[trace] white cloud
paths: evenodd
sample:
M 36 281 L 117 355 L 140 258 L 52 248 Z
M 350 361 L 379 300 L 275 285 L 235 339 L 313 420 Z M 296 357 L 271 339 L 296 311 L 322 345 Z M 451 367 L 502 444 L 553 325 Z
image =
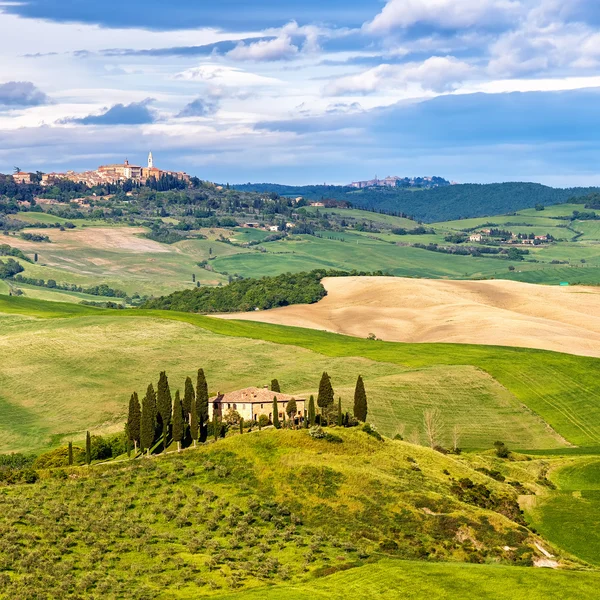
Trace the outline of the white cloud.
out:
M 271 40 L 263 40 L 249 44 L 241 42 L 232 50 L 227 53 L 227 57 L 235 60 L 248 61 L 269 61 L 286 60 L 292 58 L 298 54 L 299 48 L 293 44 L 292 38 L 285 34 Z
M 434 25 L 444 28 L 458 28 L 467 27 L 483 23 L 488 24 L 497 24 L 499 20 L 504 21 L 518 14 L 521 7 L 519 2 L 511 0 L 389 0 L 380 13 L 370 22 L 365 24 L 364 28 L 371 33 L 386 33 L 397 28 L 406 28 L 419 23 Z
M 175 79 L 202 82 L 216 86 L 234 87 L 272 85 L 280 83 L 278 79 L 245 71 L 239 68 L 211 63 L 207 63 L 181 72 L 175 75 Z
M 385 89 L 407 89 L 411 84 L 421 91 L 431 91 L 439 93 L 451 91 L 457 87 L 459 83 L 472 76 L 474 70 L 472 66 L 451 56 L 440 57 L 434 56 L 421 63 L 410 63 L 399 65 L 383 64 L 358 74 L 346 76 L 333 81 L 325 87 L 325 93 L 334 96 L 350 94 L 365 94 L 372 93 Z

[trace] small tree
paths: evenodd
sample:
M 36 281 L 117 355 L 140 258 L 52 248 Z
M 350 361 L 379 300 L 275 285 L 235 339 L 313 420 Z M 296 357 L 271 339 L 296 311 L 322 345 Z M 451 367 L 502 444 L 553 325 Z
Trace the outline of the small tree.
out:
M 173 408 L 173 420 L 172 435 L 173 441 L 177 441 L 177 449 L 180 453 L 185 433 L 185 426 L 184 413 L 179 391 L 177 389 L 175 396 Z
M 148 453 L 154 442 L 156 427 L 156 399 L 153 387 L 151 383 L 148 387 L 146 395 L 142 401 L 141 417 L 140 440 L 140 446 L 142 451 L 148 451 Z
M 269 424 L 269 420 L 267 416 L 268 415 L 262 414 L 259 417 L 258 422 L 259 430 L 260 430 L 264 427 L 265 427 Z
M 90 466 L 92 460 L 91 455 L 91 436 L 89 431 L 87 431 L 86 434 L 86 452 L 85 450 L 86 464 Z
M 496 449 L 496 453 L 497 457 L 502 458 L 507 458 L 510 456 L 510 452 L 509 448 L 504 444 L 506 443 L 499 441 L 494 442 L 494 446 Z
M 357 380 L 354 397 L 354 416 L 358 421 L 362 422 L 366 422 L 368 409 L 367 404 L 367 398 L 363 380 L 361 375 L 359 375 Z
M 184 392 L 184 396 L 182 402 L 182 406 L 184 413 L 185 418 L 188 423 L 191 422 L 192 404 L 195 398 L 195 394 L 193 384 L 191 378 L 187 376 L 185 383 Z
M 441 413 L 438 408 L 434 408 L 426 409 L 423 414 L 425 434 L 426 434 L 430 447 L 433 448 L 440 445 L 440 439 L 443 427 L 443 422 Z
M 208 387 L 205 375 L 203 369 L 199 369 L 197 375 L 196 398 L 196 408 L 198 421 L 200 441 L 205 441 L 207 436 L 207 425 L 209 418 L 208 406 L 209 400 Z
M 309 426 L 314 426 L 316 422 L 316 417 L 315 402 L 314 397 L 315 396 L 311 395 L 309 401 L 308 413 L 307 424 Z
M 215 410 L 213 417 L 213 428 L 214 440 L 217 441 L 219 436 L 220 430 L 219 421 L 218 416 L 216 411 Z
M 69 466 L 72 466 L 73 464 L 73 445 L 71 441 L 68 444 L 68 462 Z
M 128 439 L 133 442 L 136 453 L 137 453 L 137 446 L 140 438 L 141 416 L 141 408 L 137 392 L 134 392 L 130 398 L 128 416 L 126 428 Z
M 244 432 L 244 419 L 242 418 L 240 418 L 239 425 L 239 430 L 240 434 L 243 434 Z
M 343 426 L 343 420 L 342 405 L 341 396 L 338 400 L 338 407 L 337 424 L 339 427 Z
M 280 385 L 277 379 L 273 379 L 271 382 L 271 391 L 278 393 L 281 393 Z
M 297 405 L 296 401 L 293 397 L 287 404 L 285 411 L 286 412 L 288 416 L 290 421 L 294 424 L 295 417 L 298 411 L 297 410 Z
M 277 429 L 281 428 L 280 427 L 279 417 L 278 410 L 278 403 L 277 398 L 278 397 L 274 396 L 273 402 L 272 415 L 273 413 L 272 420 L 273 426 Z
M 239 423 L 241 419 L 241 416 L 237 410 L 231 408 L 227 410 L 224 416 L 224 421 L 229 425 L 235 425 Z

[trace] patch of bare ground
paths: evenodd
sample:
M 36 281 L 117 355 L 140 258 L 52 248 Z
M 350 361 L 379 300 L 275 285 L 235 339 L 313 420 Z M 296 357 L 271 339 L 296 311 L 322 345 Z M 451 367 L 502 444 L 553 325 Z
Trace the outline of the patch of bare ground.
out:
M 503 280 L 472 281 L 429 280 L 387 277 L 345 277 L 322 280 L 329 294 L 317 304 L 291 306 L 268 311 L 223 315 L 223 318 L 242 319 L 324 330 L 365 338 L 370 334 L 387 341 L 414 342 L 439 342 L 510 346 L 544 349 L 580 355 L 600 357 L 600 288 L 544 286 Z

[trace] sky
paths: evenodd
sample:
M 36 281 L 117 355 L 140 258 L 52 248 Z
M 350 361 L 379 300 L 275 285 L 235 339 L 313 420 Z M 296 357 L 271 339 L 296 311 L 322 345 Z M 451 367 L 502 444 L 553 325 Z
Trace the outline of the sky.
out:
M 600 3 L 596 0 L 226 0 L 208 3 L 197 0 L 103 0 L 0 0 L 0 172 L 10 173 L 16 165 L 27 171 L 85 170 L 127 158 L 134 164 L 144 164 L 151 149 L 157 167 L 184 171 L 220 183 L 269 182 L 293 184 L 342 183 L 390 175 L 411 176 L 438 175 L 457 182 L 534 181 L 561 187 L 600 185 Z

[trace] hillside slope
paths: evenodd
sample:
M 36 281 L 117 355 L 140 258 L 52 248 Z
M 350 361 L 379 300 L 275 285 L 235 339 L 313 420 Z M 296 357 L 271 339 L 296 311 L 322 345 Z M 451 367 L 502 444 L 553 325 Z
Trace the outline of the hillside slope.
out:
M 258 585 L 309 582 L 319 576 L 389 557 L 428 561 L 490 563 L 529 567 L 544 556 L 535 543 L 554 553 L 563 568 L 582 566 L 527 529 L 517 506 L 517 489 L 473 469 L 469 458 L 453 457 L 400 441 L 379 441 L 362 431 L 335 428 L 336 442 L 312 438 L 307 431 L 273 430 L 233 436 L 180 454 L 92 467 L 73 467 L 41 474 L 41 482 L 7 487 L 0 498 L 0 598 L 35 598 L 41 589 L 53 598 L 83 597 L 176 598 L 196 598 Z M 520 489 L 535 493 L 537 486 L 525 480 Z M 537 579 L 527 569 L 519 577 Z
M 600 357 L 600 288 L 586 287 L 549 287 L 510 281 L 452 281 L 373 277 L 349 277 L 339 279 L 327 278 L 322 281 L 329 295 L 316 304 L 289 306 L 272 310 L 230 315 L 222 318 L 242 319 L 325 330 L 364 338 L 372 333 L 384 340 L 416 343 L 427 342 L 444 342 L 512 346 L 545 349 L 581 355 Z

